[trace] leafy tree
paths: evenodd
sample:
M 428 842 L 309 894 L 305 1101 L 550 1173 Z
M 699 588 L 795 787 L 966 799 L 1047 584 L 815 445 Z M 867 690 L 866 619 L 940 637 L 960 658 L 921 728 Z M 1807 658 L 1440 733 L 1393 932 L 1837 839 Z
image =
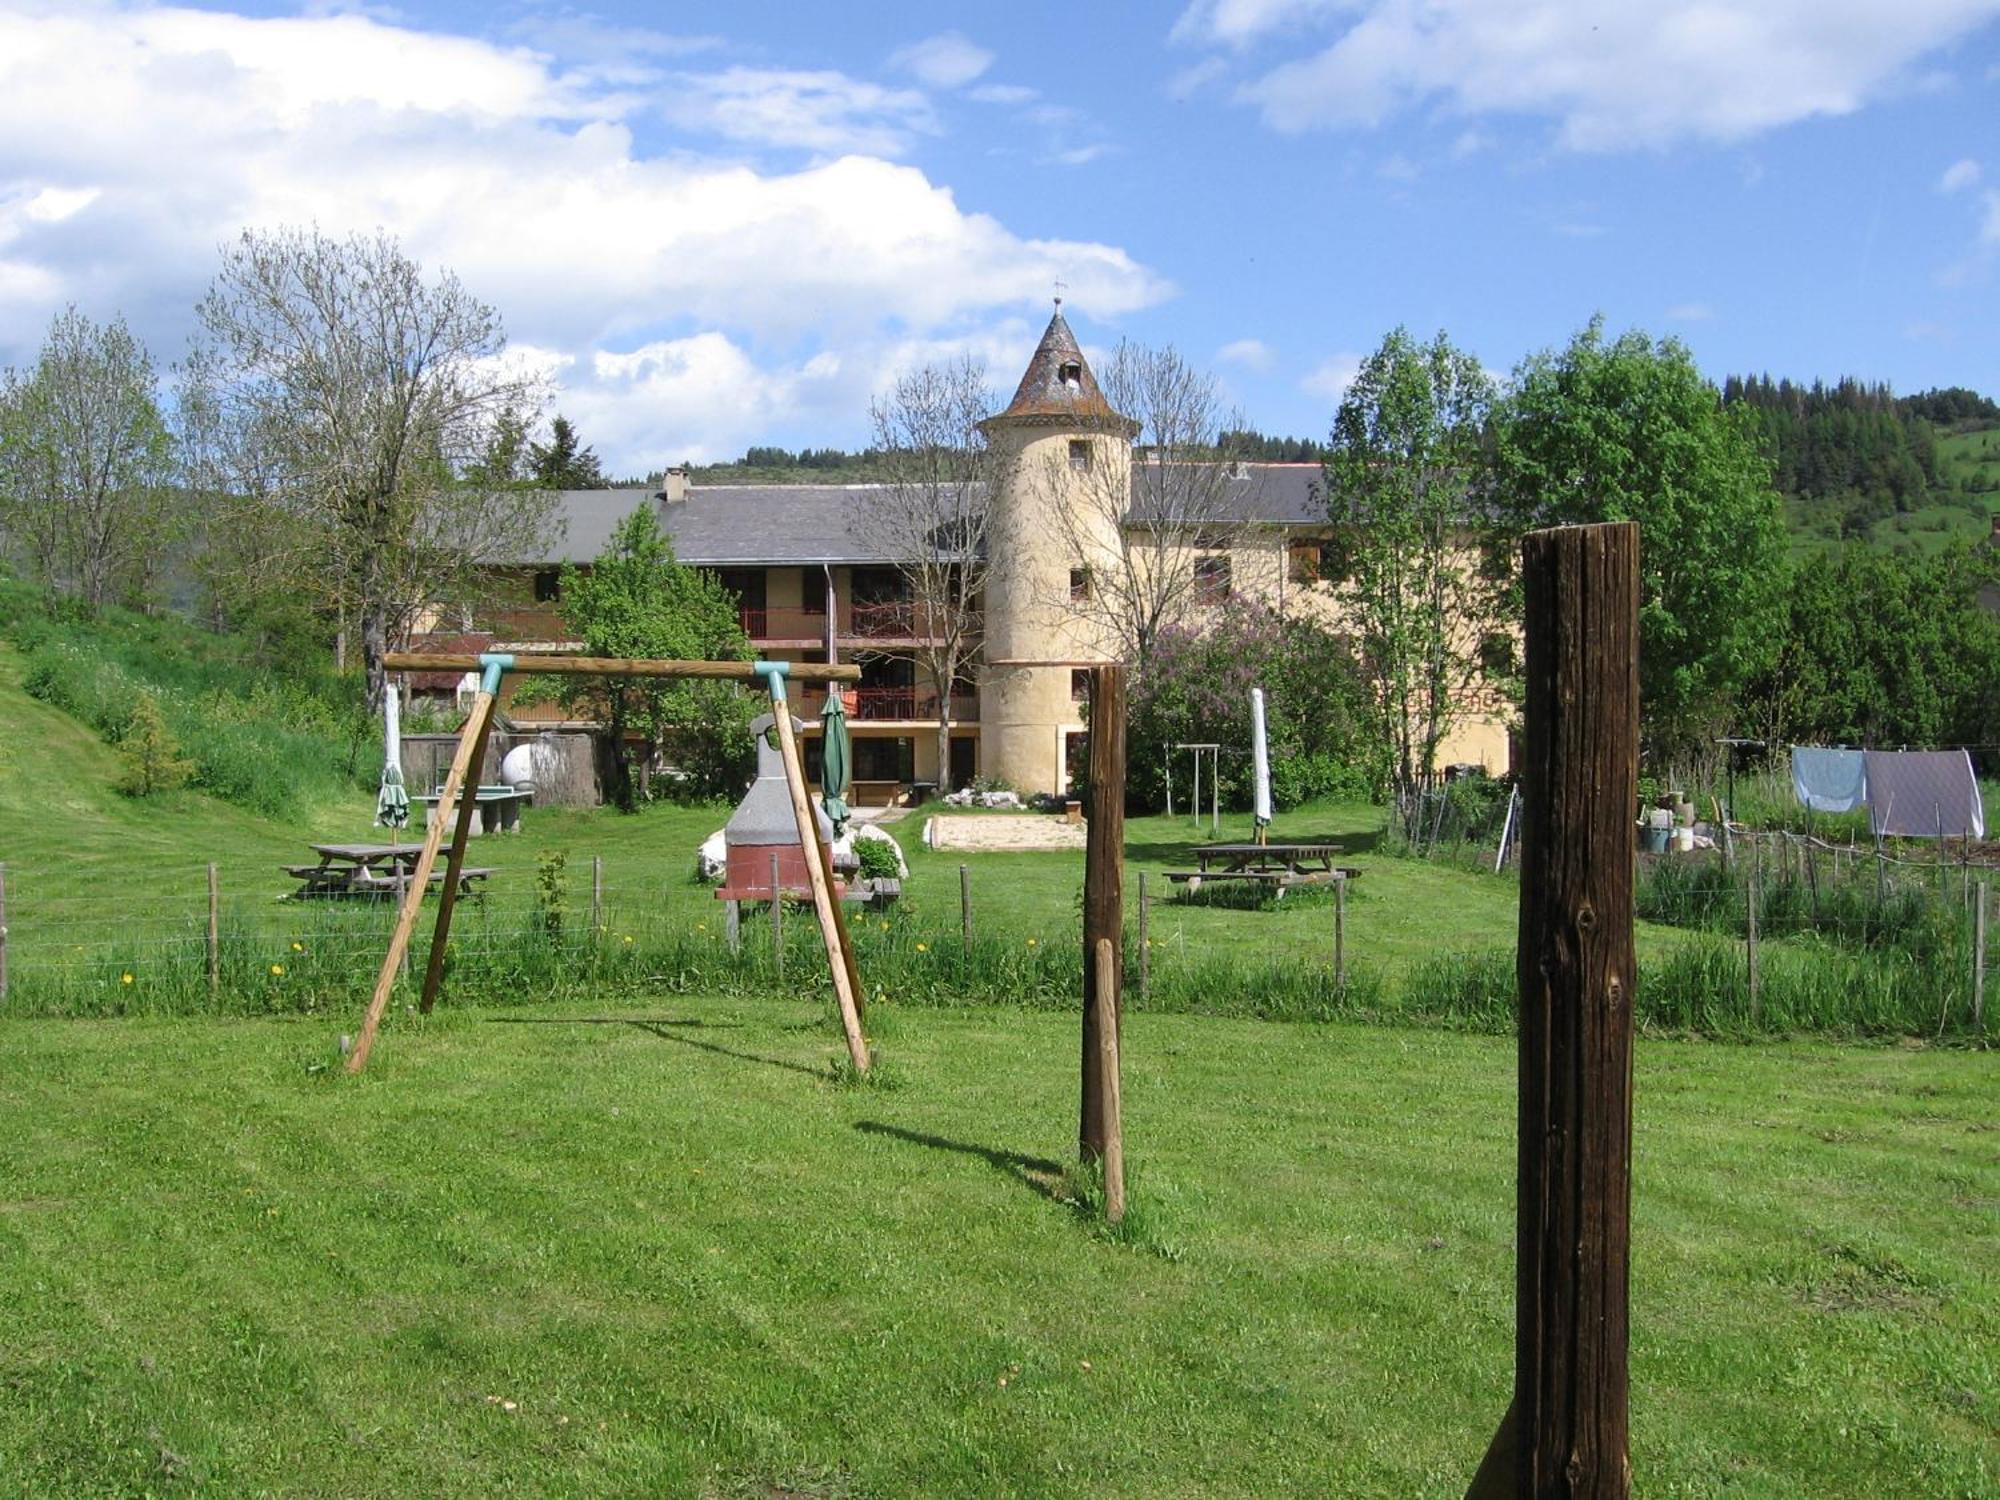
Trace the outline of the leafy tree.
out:
M 142 600 L 170 536 L 172 440 L 158 405 L 156 376 L 150 355 L 120 317 L 100 326 L 73 307 L 56 316 L 34 366 L 0 375 L 0 522 L 50 597 L 69 596 L 93 615 L 119 598 Z
M 1146 667 L 1135 677 L 1128 718 L 1128 797 L 1136 807 L 1161 808 L 1165 802 L 1166 767 L 1172 757 L 1178 796 L 1190 793 L 1188 758 L 1172 754 L 1177 743 L 1215 743 L 1225 747 L 1219 766 L 1223 800 L 1233 807 L 1247 806 L 1252 793 L 1250 690 L 1264 688 L 1274 804 L 1281 809 L 1321 796 L 1366 797 L 1375 791 L 1374 773 L 1366 749 L 1366 695 L 1358 665 L 1346 640 L 1311 619 L 1283 617 L 1253 599 L 1236 598 L 1192 623 L 1164 627 Z
M 589 655 L 618 658 L 749 660 L 752 654 L 734 601 L 713 574 L 679 563 L 649 503 L 622 521 L 590 568 L 565 567 L 560 598 L 567 628 Z M 757 711 L 754 701 L 729 682 L 656 678 L 564 679 L 559 692 L 570 708 L 600 715 L 609 735 L 610 801 L 625 811 L 635 810 L 642 793 L 633 769 L 632 741 L 640 743 L 645 766 L 660 758 L 677 773 L 674 789 L 695 798 L 739 792 L 750 768 L 754 745 L 748 727 Z
M 1442 332 L 1423 345 L 1398 327 L 1362 365 L 1335 416 L 1326 468 L 1330 514 L 1338 530 L 1322 564 L 1340 584 L 1372 693 L 1372 718 L 1382 777 L 1403 809 L 1436 777 L 1439 747 L 1471 698 L 1482 668 L 1482 648 L 1497 626 L 1498 587 L 1487 559 L 1491 538 L 1474 496 L 1482 441 L 1494 398 L 1493 384 L 1476 359 L 1453 347 Z
M 135 702 L 129 722 L 120 739 L 118 748 L 125 767 L 118 788 L 128 796 L 141 797 L 184 786 L 195 770 L 193 763 L 180 757 L 180 744 L 169 728 L 152 693 L 141 693 Z
M 1497 413 L 1492 472 L 1495 501 L 1519 528 L 1632 519 L 1641 524 L 1640 686 L 1643 737 L 1650 753 L 1667 758 L 1697 753 L 1732 717 L 1741 687 L 1769 661 L 1786 572 L 1777 496 L 1743 408 L 1724 405 L 1678 340 L 1655 341 L 1636 329 L 1607 343 L 1601 319 L 1595 319 L 1562 350 L 1532 355 L 1517 369 L 1512 392 Z
M 886 482 L 868 492 L 860 526 L 899 572 L 912 614 L 913 660 L 935 690 L 939 789 L 950 791 L 951 685 L 960 682 L 978 641 L 979 609 L 988 574 L 989 495 L 996 481 L 993 455 L 978 425 L 989 407 L 984 365 L 968 357 L 946 365 L 930 365 L 906 375 L 870 411 Z
M 608 482 L 593 450 L 581 444 L 573 425 L 558 413 L 552 420 L 549 443 L 530 443 L 528 449 L 528 472 L 536 485 L 546 490 L 579 490 L 605 488 Z
M 327 613 L 358 623 L 369 709 L 378 708 L 385 680 L 381 656 L 430 608 L 468 596 L 482 586 L 481 563 L 538 554 L 551 516 L 550 497 L 525 485 L 488 482 L 497 441 L 539 404 L 539 389 L 499 360 L 506 341 L 498 315 L 447 272 L 429 278 L 386 234 L 333 240 L 313 230 L 248 231 L 224 253 L 222 269 L 199 310 L 205 340 L 191 366 L 207 385 L 200 395 L 230 439 L 215 446 L 232 468 L 218 481 L 225 491 L 269 494 L 272 503 L 304 521 L 309 554 L 291 559 L 290 586 L 311 592 Z

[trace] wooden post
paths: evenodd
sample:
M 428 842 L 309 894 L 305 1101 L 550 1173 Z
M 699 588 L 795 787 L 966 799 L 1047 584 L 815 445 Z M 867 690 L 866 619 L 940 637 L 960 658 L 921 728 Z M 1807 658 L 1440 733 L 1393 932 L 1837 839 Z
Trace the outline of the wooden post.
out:
M 5 1002 L 8 992 L 7 941 L 8 933 L 6 918 L 6 865 L 0 861 L 0 1002 Z
M 1219 796 L 1219 748 L 1211 751 L 1210 770 L 1211 812 L 1211 836 L 1219 839 L 1220 829 Z
M 741 919 L 741 904 L 739 900 L 732 898 L 725 901 L 725 938 L 728 951 L 733 955 L 740 953 L 741 943 L 740 929 Z
M 477 814 L 477 795 L 497 694 L 479 693 L 467 729 L 476 735 L 467 764 L 462 774 L 446 874 L 439 893 L 439 904 L 419 1007 L 423 1014 L 431 1014 L 442 983 L 451 921 L 454 914 L 471 826 Z M 419 901 L 428 883 L 428 872 L 416 875 L 414 897 Z M 437 808 L 440 824 L 447 814 L 447 805 L 442 796 Z M 485 699 L 485 712 L 480 711 L 480 699 Z
M 1751 1021 L 1754 1027 L 1759 1021 L 1761 1016 L 1759 959 L 1758 950 L 1758 911 L 1761 883 L 1761 845 L 1753 844 L 1751 868 L 1746 890 L 1746 930 L 1748 983 Z
M 867 1073 L 871 1061 L 861 1029 L 859 987 L 831 875 L 811 809 L 804 771 L 789 705 L 781 699 L 773 702 L 772 710 L 788 787 L 816 910 L 851 1062 L 857 1073 Z
M 1148 877 L 1145 871 L 1139 873 L 1138 908 L 1138 941 L 1139 945 L 1138 966 L 1139 992 L 1142 999 L 1149 997 L 1150 983 L 1150 958 Z
M 1334 963 L 1336 987 L 1344 991 L 1345 985 L 1344 936 L 1345 872 L 1336 872 L 1334 885 L 1335 897 Z
M 1103 1117 L 1104 1125 L 1103 1164 L 1105 1217 L 1108 1224 L 1116 1225 L 1123 1219 L 1126 1207 L 1122 1139 L 1122 1097 L 1117 996 L 1119 987 L 1118 959 L 1110 938 L 1099 938 L 1094 949 L 1095 988 L 1094 1003 L 1097 1007 L 1098 1069 L 1103 1081 Z
M 446 820 L 456 803 L 475 750 L 483 751 L 485 729 L 490 720 L 494 696 L 483 691 L 477 694 L 440 793 L 436 815 L 429 827 L 381 967 L 364 1021 L 346 1065 L 349 1073 L 359 1073 L 365 1065 L 405 954 L 442 840 Z M 442 932 L 434 939 L 433 964 L 442 965 Z
M 973 932 L 969 867 L 962 863 L 959 868 L 959 878 L 961 901 L 961 920 L 962 952 L 969 958 Z
M 1524 539 L 1526 690 L 1518 973 L 1520 1013 L 1515 1393 L 1468 1493 L 1471 1497 L 1513 1496 L 1547 1500 L 1625 1500 L 1631 1487 L 1628 1447 L 1629 1258 L 1634 884 L 1633 855 L 1638 749 L 1638 527 L 1622 523 L 1540 531 Z
M 207 924 L 207 974 L 211 1005 L 215 1003 L 219 994 L 219 878 L 217 864 L 209 862 L 207 868 L 208 919 Z
M 1122 972 L 1124 791 L 1125 781 L 1125 669 L 1115 664 L 1091 668 L 1088 817 L 1084 899 L 1084 992 L 1079 1157 L 1087 1163 L 1105 1155 L 1110 1082 L 1103 1072 L 1104 1046 L 1100 1031 L 1107 1025 L 1115 1032 L 1120 1023 L 1116 985 Z M 1110 994 L 1101 993 L 1099 943 L 1109 943 L 1112 953 Z
M 783 924 L 783 895 L 780 877 L 780 856 L 774 851 L 771 856 L 770 873 L 771 895 L 771 925 L 775 972 L 778 983 L 783 984 L 785 963 Z
M 1976 901 L 1974 923 L 1974 959 L 1972 1019 L 1975 1035 L 1983 1032 L 1983 1005 L 1988 901 L 1987 883 L 1982 880 L 1975 885 Z
M 601 855 L 594 855 L 592 861 L 592 885 L 590 922 L 592 942 L 596 942 L 603 929 L 603 860 Z

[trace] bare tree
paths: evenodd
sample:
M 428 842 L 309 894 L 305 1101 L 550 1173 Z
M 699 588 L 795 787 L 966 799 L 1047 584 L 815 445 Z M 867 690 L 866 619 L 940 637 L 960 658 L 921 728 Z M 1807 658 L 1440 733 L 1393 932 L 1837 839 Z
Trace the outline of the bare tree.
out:
M 1047 606 L 1058 615 L 1087 622 L 1117 655 L 1144 668 L 1163 629 L 1181 621 L 1215 586 L 1196 564 L 1206 554 L 1227 546 L 1227 534 L 1239 525 L 1255 479 L 1240 463 L 1231 436 L 1248 425 L 1238 413 L 1223 414 L 1214 378 L 1192 366 L 1170 345 L 1155 349 L 1125 340 L 1099 374 L 1099 383 L 1112 409 L 1136 423 L 1131 466 L 1099 464 L 1078 473 L 1057 454 L 1037 481 L 1074 500 L 1049 507 L 1058 530 L 1057 542 L 1074 560 L 1079 576 Z M 1115 549 L 1105 544 L 1112 535 L 1123 539 Z
M 886 481 L 871 490 L 860 521 L 864 536 L 899 570 L 907 590 L 914 664 L 935 686 L 940 791 L 950 791 L 951 689 L 976 649 L 979 637 L 978 605 L 986 585 L 990 493 L 999 481 L 994 458 L 978 425 L 991 408 L 984 364 L 968 356 L 944 365 L 928 365 L 899 379 L 891 391 L 870 406 L 874 442 Z
M 540 405 L 537 382 L 503 363 L 505 339 L 498 315 L 446 271 L 430 279 L 386 234 L 332 240 L 317 231 L 247 232 L 224 253 L 222 271 L 199 309 L 218 420 L 234 434 L 229 447 L 247 461 L 285 511 L 307 522 L 316 554 L 302 581 L 323 608 L 358 624 L 369 707 L 380 704 L 384 653 L 426 610 L 464 591 L 482 562 L 518 559 L 535 551 L 549 524 L 551 497 L 529 485 L 493 481 L 489 463 L 496 433 Z
M 119 594 L 143 598 L 161 556 L 170 518 L 171 439 L 157 402 L 157 382 L 151 357 L 120 317 L 100 326 L 72 307 L 56 316 L 34 367 L 0 377 L 0 519 L 50 595 L 70 594 L 95 613 Z

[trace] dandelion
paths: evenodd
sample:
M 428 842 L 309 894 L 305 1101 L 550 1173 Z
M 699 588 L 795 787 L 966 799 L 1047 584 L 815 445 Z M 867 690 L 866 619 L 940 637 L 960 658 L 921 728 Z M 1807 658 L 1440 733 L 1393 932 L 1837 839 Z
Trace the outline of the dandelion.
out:
M 707 929 L 705 923 L 697 923 L 697 931 L 706 933 Z
M 273 977 L 282 977 L 284 973 L 283 965 L 274 963 L 270 967 L 270 972 Z
M 622 936 L 622 940 L 625 945 L 631 945 L 634 943 L 634 939 L 630 934 Z
M 120 978 L 120 984 L 128 986 L 134 983 L 134 975 L 130 972 L 122 972 Z
M 928 952 L 928 945 L 920 941 L 915 946 L 916 952 Z
M 1034 937 L 1030 937 L 1025 941 L 1028 947 L 1033 948 L 1038 946 L 1038 939 Z
M 291 942 L 291 950 L 296 953 L 303 953 L 305 950 L 303 943 L 298 941 Z

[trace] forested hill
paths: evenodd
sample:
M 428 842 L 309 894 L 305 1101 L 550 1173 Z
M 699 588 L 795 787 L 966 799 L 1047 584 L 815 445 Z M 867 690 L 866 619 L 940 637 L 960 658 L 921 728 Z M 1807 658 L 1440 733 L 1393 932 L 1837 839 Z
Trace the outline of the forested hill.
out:
M 1871 540 L 1884 545 L 1932 548 L 1953 537 L 1983 535 L 2000 503 L 2000 403 L 1959 387 L 1898 398 L 1887 386 L 1851 379 L 1806 385 L 1764 376 L 1728 376 L 1723 385 L 1723 401 L 1748 407 L 1773 464 L 1775 485 L 1784 497 L 1793 533 L 1806 541 Z

